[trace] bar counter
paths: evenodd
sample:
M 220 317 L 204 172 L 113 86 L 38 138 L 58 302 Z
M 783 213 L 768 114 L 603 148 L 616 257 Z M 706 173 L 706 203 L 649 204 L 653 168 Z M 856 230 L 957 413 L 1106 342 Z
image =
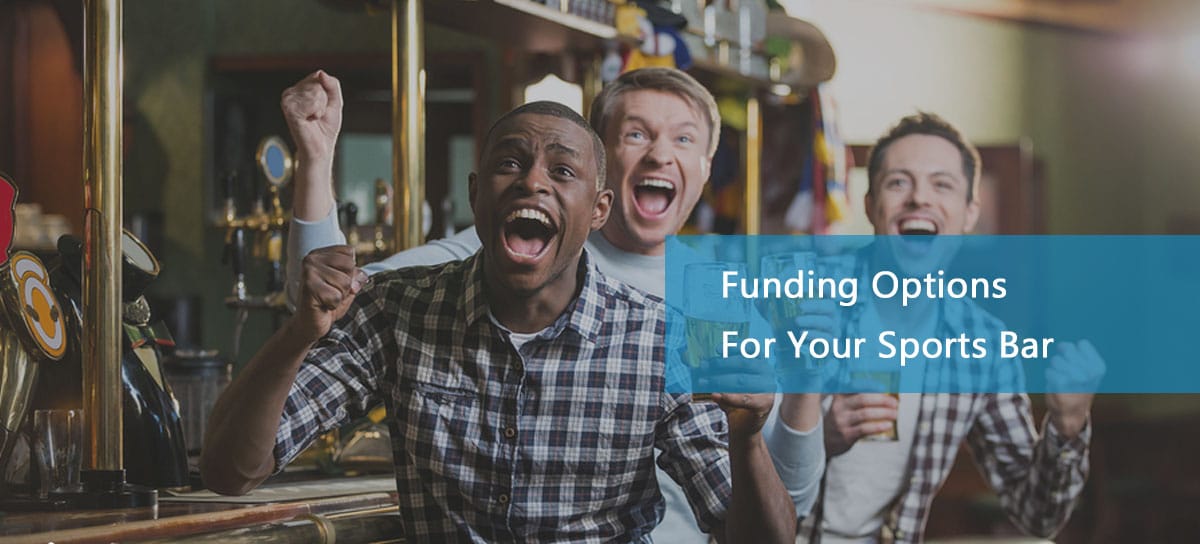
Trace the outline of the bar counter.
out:
M 156 507 L 116 510 L 0 513 L 0 544 L 44 542 L 67 543 L 95 543 L 145 541 L 179 542 L 184 541 L 207 542 L 334 542 L 360 542 L 399 542 L 400 524 L 395 493 L 366 493 L 344 496 L 262 504 L 249 504 L 214 502 L 170 502 L 161 500 Z

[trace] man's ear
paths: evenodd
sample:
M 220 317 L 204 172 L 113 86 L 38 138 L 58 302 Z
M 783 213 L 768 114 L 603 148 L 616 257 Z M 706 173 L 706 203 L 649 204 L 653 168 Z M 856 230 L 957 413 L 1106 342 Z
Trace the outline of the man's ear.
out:
M 873 227 L 875 223 L 875 216 L 873 212 L 874 206 L 875 204 L 873 192 L 864 193 L 863 202 L 864 210 L 867 218 Z
M 475 205 L 477 186 L 477 175 L 475 172 L 471 172 L 468 177 L 468 189 L 469 201 L 473 214 L 475 211 Z
M 973 199 L 968 204 L 966 212 L 966 219 L 964 227 L 964 233 L 972 233 L 981 215 L 981 207 L 978 199 Z
M 598 230 L 604 226 L 610 215 L 614 193 L 609 189 L 604 189 L 598 192 L 595 203 L 591 225 L 591 230 Z

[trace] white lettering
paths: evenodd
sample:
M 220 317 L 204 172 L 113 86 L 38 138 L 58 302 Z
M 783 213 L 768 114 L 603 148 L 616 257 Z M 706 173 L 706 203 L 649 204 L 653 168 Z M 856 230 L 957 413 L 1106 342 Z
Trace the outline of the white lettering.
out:
M 1028 360 L 1049 358 L 1049 347 L 1055 342 L 1055 338 L 1020 338 L 1014 331 L 1001 331 L 1001 358 L 1009 359 L 1019 357 Z

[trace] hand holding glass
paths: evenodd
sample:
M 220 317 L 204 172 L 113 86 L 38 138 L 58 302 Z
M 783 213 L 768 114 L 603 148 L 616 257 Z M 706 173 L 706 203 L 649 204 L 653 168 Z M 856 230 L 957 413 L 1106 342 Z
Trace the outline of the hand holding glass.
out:
M 748 336 L 750 319 L 749 302 L 741 296 L 722 297 L 721 283 L 724 271 L 734 271 L 744 278 L 746 269 L 743 263 L 722 262 L 718 263 L 699 263 L 687 265 L 684 270 L 684 316 L 686 320 L 686 347 L 685 360 L 694 369 L 700 369 L 707 361 L 720 359 L 724 331 L 736 331 L 741 338 Z M 696 401 L 710 399 L 711 395 L 694 393 L 692 397 Z

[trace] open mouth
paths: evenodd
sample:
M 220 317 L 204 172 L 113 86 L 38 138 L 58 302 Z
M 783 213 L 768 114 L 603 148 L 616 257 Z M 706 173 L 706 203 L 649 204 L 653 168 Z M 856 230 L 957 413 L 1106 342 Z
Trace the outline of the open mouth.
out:
M 558 232 L 557 228 L 546 213 L 534 208 L 520 208 L 512 211 L 506 218 L 502 230 L 502 235 L 507 249 L 515 256 L 527 259 L 536 259 L 546 253 L 551 241 Z
M 637 208 L 647 216 L 657 216 L 665 213 L 675 198 L 676 193 L 675 184 L 669 181 L 658 178 L 645 178 L 634 186 L 634 198 Z
M 938 234 L 938 227 L 934 222 L 927 219 L 919 218 L 909 218 L 901 220 L 898 230 L 901 235 L 929 236 Z

